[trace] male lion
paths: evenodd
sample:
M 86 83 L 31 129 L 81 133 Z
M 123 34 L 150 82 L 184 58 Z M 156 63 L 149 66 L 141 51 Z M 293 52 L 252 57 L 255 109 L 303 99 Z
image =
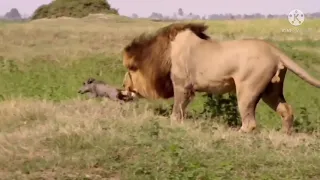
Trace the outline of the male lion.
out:
M 176 23 L 158 30 L 155 35 L 149 37 L 144 34 L 136 38 L 128 45 L 124 49 L 123 65 L 128 69 L 124 79 L 124 86 L 127 90 L 135 93 L 142 97 L 152 99 L 174 97 L 174 106 L 171 118 L 180 122 L 184 119 L 186 107 L 194 95 L 194 92 L 205 92 L 215 94 L 223 94 L 229 92 L 236 92 L 238 103 L 238 107 L 242 121 L 242 125 L 239 131 L 244 132 L 249 132 L 256 128 L 255 110 L 258 102 L 262 98 L 264 102 L 281 116 L 283 122 L 282 126 L 287 134 L 291 134 L 293 123 L 293 114 L 291 106 L 287 103 L 283 95 L 283 84 L 287 68 L 313 86 L 320 87 L 320 82 L 310 75 L 276 47 L 262 40 L 251 39 L 243 40 L 234 40 L 218 42 L 210 39 L 204 32 L 207 28 L 204 24 L 188 23 L 190 24 Z

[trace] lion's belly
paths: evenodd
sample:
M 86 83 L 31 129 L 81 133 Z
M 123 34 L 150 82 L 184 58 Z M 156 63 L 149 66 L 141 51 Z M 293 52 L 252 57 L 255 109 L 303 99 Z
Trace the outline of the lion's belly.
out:
M 197 66 L 193 66 L 193 68 L 189 68 L 190 78 L 191 81 L 194 87 L 195 91 L 202 92 L 206 92 L 214 94 L 223 94 L 234 90 L 235 88 L 235 84 L 233 78 L 234 73 L 235 71 L 233 67 L 231 66 L 224 66 L 217 63 L 215 65 L 211 65 L 213 64 L 209 59 L 207 63 L 198 64 Z
M 198 92 L 206 92 L 214 94 L 222 94 L 230 92 L 235 90 L 235 86 L 234 82 L 232 78 L 211 79 L 201 78 L 197 78 L 199 79 L 194 79 L 193 82 L 194 90 Z

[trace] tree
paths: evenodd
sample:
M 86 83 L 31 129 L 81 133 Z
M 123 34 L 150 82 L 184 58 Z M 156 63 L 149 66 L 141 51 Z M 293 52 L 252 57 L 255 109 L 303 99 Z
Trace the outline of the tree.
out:
M 135 13 L 133 13 L 132 16 L 132 18 L 138 18 L 138 15 Z
M 268 19 L 272 19 L 274 16 L 275 15 L 269 14 L 267 16 Z
M 160 20 L 164 18 L 162 14 L 160 13 L 152 12 L 152 14 L 148 17 L 151 19 L 156 19 Z
M 49 4 L 38 7 L 33 14 L 31 19 L 50 18 L 55 18 L 64 16 L 68 17 L 72 17 L 79 18 L 84 17 L 90 14 L 102 13 L 109 14 L 119 14 L 117 9 L 111 8 L 110 4 L 105 0 L 54 0 Z
M 22 19 L 20 14 L 18 10 L 16 8 L 12 8 L 9 12 L 6 13 L 4 17 L 7 19 L 13 20 L 17 20 Z
M 179 7 L 178 12 L 179 17 L 180 16 L 184 16 L 184 13 L 181 7 L 180 9 Z

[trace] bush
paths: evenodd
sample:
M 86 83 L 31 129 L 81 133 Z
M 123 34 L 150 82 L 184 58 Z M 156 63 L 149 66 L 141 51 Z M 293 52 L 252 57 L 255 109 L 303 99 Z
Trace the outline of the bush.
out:
M 32 19 L 51 18 L 55 18 L 64 16 L 68 17 L 72 17 L 79 18 L 84 17 L 90 14 L 104 13 L 107 14 L 119 14 L 117 10 L 113 8 L 111 8 L 110 4 L 105 0 L 55 0 L 49 4 L 38 7 L 33 14 Z
M 235 94 L 227 93 L 226 94 L 213 96 L 212 94 L 208 94 L 205 96 L 207 96 L 203 103 L 203 110 L 202 112 L 198 112 L 194 111 L 189 113 L 186 109 L 187 114 L 186 118 L 197 119 L 214 119 L 216 122 L 227 125 L 231 127 L 236 127 L 241 125 L 241 120 L 240 115 L 238 111 L 237 100 L 237 98 Z M 169 105 L 171 106 L 160 104 L 162 105 L 157 105 L 153 108 L 153 112 L 157 115 L 165 116 L 169 118 L 171 114 L 173 109 L 173 104 Z
M 227 93 L 228 94 L 214 96 L 211 94 L 207 94 L 207 97 L 203 105 L 204 109 L 201 113 L 202 117 L 206 119 L 210 119 L 217 118 L 217 117 L 223 121 L 219 123 L 227 124 L 228 126 L 235 127 L 241 125 L 241 121 L 237 106 L 237 98 L 235 94 Z
M 17 20 L 21 19 L 21 16 L 19 12 L 16 8 L 12 8 L 9 12 L 6 13 L 4 17 L 7 19 L 13 20 Z

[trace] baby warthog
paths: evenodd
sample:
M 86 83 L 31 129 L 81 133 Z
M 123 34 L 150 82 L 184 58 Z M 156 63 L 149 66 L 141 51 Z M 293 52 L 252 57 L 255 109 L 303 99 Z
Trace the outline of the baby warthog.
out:
M 90 78 L 83 82 L 83 86 L 79 89 L 78 93 L 82 94 L 89 93 L 89 97 L 91 98 L 96 97 L 106 97 L 112 100 L 117 101 L 128 101 L 133 100 L 133 97 L 129 94 L 131 93 L 126 93 L 126 92 L 111 86 L 104 82 L 93 78 Z

